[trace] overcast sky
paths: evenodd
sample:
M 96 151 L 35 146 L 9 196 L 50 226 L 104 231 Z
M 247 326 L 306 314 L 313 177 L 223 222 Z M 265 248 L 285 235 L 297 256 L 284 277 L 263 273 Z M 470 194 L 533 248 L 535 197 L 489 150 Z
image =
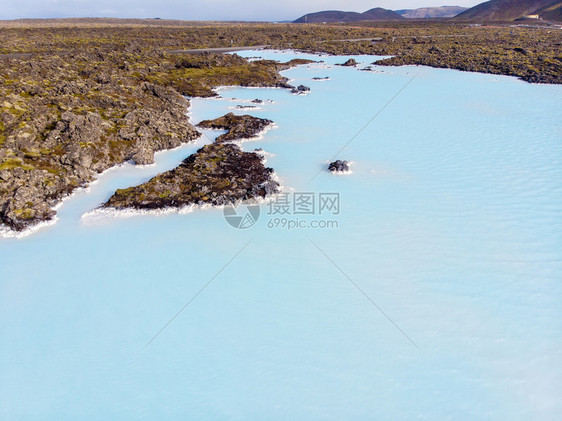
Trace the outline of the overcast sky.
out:
M 293 20 L 304 14 L 324 10 L 343 10 L 363 12 L 374 7 L 381 7 L 393 10 L 434 6 L 442 6 L 444 2 L 454 5 L 471 7 L 485 0 L 388 0 L 285 0 L 162 0 L 158 1 L 148 0 L 0 0 L 0 19 L 67 17 L 98 17 L 163 18 L 193 20 Z

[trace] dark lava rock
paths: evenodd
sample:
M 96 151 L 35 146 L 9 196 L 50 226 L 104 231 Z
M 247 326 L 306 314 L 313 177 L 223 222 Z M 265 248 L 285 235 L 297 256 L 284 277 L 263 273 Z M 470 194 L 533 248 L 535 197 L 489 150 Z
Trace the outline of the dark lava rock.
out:
M 213 120 L 207 120 L 200 122 L 197 126 L 202 128 L 219 129 L 229 130 L 227 131 L 229 132 L 220 136 L 215 140 L 218 142 L 225 142 L 240 139 L 247 139 L 255 137 L 258 133 L 262 131 L 268 126 L 273 123 L 271 120 L 258 118 L 248 115 L 239 116 L 232 113 L 229 113 L 224 116 Z
M 328 80 L 331 78 L 327 77 L 313 77 L 312 80 L 319 81 Z
M 125 189 L 120 189 L 102 206 L 106 208 L 160 209 L 170 207 L 179 207 L 187 205 L 201 205 L 205 204 L 218 205 L 230 204 L 243 200 L 267 196 L 278 192 L 279 185 L 273 178 L 273 169 L 263 166 L 263 159 L 259 154 L 252 152 L 243 152 L 237 145 L 226 143 L 215 142 L 202 148 L 186 159 L 175 169 L 158 175 L 147 182 L 138 186 Z
M 243 110 L 249 109 L 253 109 L 257 108 L 256 106 L 252 105 L 238 105 L 237 104 L 236 109 Z
M 351 58 L 344 63 L 340 64 L 337 65 L 341 66 L 352 67 L 357 65 L 358 64 L 355 59 Z
M 251 103 L 258 104 L 263 104 L 264 101 L 260 99 L 255 99 L 251 101 L 253 102 Z
M 332 172 L 348 172 L 349 170 L 349 165 L 348 161 L 337 160 L 331 163 L 330 162 L 328 169 Z
M 302 85 L 300 85 L 297 87 L 292 89 L 291 92 L 291 93 L 296 94 L 301 94 L 305 93 L 310 92 L 310 88 L 306 86 Z
M 217 97 L 214 87 L 226 85 L 293 88 L 279 72 L 310 61 L 295 60 L 283 64 L 268 59 L 251 62 L 235 54 L 192 54 L 164 55 L 152 40 L 126 35 L 115 28 L 107 32 L 120 39 L 119 46 L 109 42 L 99 46 L 86 40 L 98 36 L 91 32 L 75 35 L 84 42 L 70 47 L 66 33 L 44 48 L 54 54 L 36 54 L 0 60 L 0 213 L 0 225 L 19 231 L 55 217 L 54 206 L 78 187 L 89 185 L 102 171 L 128 161 L 143 165 L 153 163 L 155 151 L 174 148 L 201 136 L 187 118 L 188 97 Z M 21 36 L 25 38 L 29 51 L 43 51 L 44 37 L 40 29 L 32 34 L 14 33 L 2 39 L 7 48 Z M 229 137 L 246 137 L 232 129 Z M 267 124 L 257 122 L 256 132 Z M 199 35 L 192 41 L 200 45 Z

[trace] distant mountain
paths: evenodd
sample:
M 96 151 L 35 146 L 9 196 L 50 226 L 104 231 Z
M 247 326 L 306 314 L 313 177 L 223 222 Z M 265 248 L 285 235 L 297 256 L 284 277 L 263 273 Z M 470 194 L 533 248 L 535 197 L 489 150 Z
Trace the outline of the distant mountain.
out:
M 342 22 L 347 22 L 358 21 L 361 14 L 357 12 L 353 12 L 339 11 L 331 10 L 333 11 L 324 11 L 313 13 L 307 14 L 294 21 L 294 23 L 303 23 Z
M 456 20 L 475 21 L 511 21 L 531 15 L 538 15 L 544 18 L 551 16 L 555 17 L 560 15 L 561 2 L 556 0 L 492 0 L 480 4 L 463 12 L 455 17 Z
M 340 11 L 324 11 L 307 14 L 294 21 L 294 23 L 323 23 L 346 22 L 369 21 L 392 20 L 401 20 L 405 18 L 393 11 L 381 8 L 373 8 L 363 13 Z
M 400 20 L 404 18 L 394 11 L 381 8 L 377 7 L 369 10 L 361 14 L 361 20 Z
M 542 19 L 555 21 L 562 22 L 562 2 L 556 2 L 556 3 L 541 9 L 536 12 Z
M 427 18 L 446 18 L 453 17 L 464 11 L 468 10 L 468 8 L 456 6 L 444 6 L 440 7 L 430 7 L 414 9 L 409 9 L 397 10 L 396 12 L 402 16 L 406 18 L 422 19 Z

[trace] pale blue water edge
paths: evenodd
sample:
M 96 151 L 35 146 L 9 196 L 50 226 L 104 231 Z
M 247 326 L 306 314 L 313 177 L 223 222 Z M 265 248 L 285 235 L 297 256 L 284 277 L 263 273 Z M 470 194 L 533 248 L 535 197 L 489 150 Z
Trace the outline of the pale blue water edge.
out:
M 239 231 L 226 224 L 219 209 L 198 210 L 192 213 L 124 218 L 82 218 L 118 188 L 134 185 L 174 166 L 209 139 L 158 155 L 158 166 L 145 168 L 122 167 L 103 175 L 88 193 L 81 191 L 63 204 L 57 224 L 22 239 L 0 239 L 0 420 L 250 419 L 284 420 L 409 419 L 557 419 L 562 409 L 562 176 L 561 86 L 531 85 L 512 78 L 417 67 L 376 68 L 380 73 L 362 72 L 354 68 L 303 66 L 285 72 L 294 82 L 312 87 L 310 95 L 296 96 L 283 89 L 222 89 L 225 98 L 274 100 L 246 113 L 274 120 L 278 127 L 256 142 L 242 144 L 247 151 L 260 147 L 272 154 L 267 161 L 291 192 L 341 193 L 341 214 L 312 218 L 337 220 L 339 229 L 269 229 L 266 204 L 255 227 Z M 352 161 L 352 175 L 338 177 L 324 171 L 310 180 L 415 74 L 416 78 L 337 157 Z M 243 101 L 193 100 L 191 114 L 194 121 L 221 116 Z M 147 347 L 142 347 L 251 239 L 246 248 Z M 254 51 L 243 55 L 288 60 L 298 54 Z M 417 345 L 419 349 L 353 285 L 352 280 Z M 344 62 L 343 57 L 322 57 L 329 64 Z M 356 57 L 365 66 L 374 58 Z M 329 75 L 330 81 L 310 80 Z M 335 265 L 311 241 L 319 246 Z

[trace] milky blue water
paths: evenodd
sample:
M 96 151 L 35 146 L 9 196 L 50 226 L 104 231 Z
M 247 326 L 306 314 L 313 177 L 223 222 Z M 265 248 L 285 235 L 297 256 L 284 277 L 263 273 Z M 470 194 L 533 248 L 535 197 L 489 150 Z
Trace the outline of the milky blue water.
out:
M 173 166 L 219 133 L 211 131 L 197 143 L 157 155 L 156 166 L 139 168 L 128 165 L 107 172 L 87 191 L 78 192 L 61 206 L 57 223 L 23 238 L 0 239 L 0 420 L 203 419 L 207 420 L 476 419 L 557 419 L 562 409 L 562 147 L 561 108 L 562 86 L 530 85 L 512 78 L 418 67 L 378 68 L 373 72 L 333 66 L 349 57 L 314 57 L 326 63 L 295 68 L 283 73 L 295 83 L 312 87 L 309 95 L 293 95 L 282 89 L 222 89 L 221 95 L 228 100 L 193 100 L 190 115 L 195 122 L 231 111 L 273 119 L 278 126 L 256 141 L 242 144 L 245 149 L 263 148 L 287 193 L 271 205 L 262 204 L 259 221 L 249 229 L 238 231 L 225 222 L 221 209 L 196 210 L 192 213 L 122 217 L 87 215 L 119 188 L 137 184 Z M 282 197 L 290 201 L 303 192 L 318 200 L 321 193 L 339 193 L 340 213 L 297 214 L 292 206 L 282 215 Z M 331 175 L 322 167 L 334 157 L 351 161 L 351 175 Z M 297 54 L 253 51 L 243 55 L 288 60 Z M 253 99 L 271 100 L 248 112 L 232 109 Z M 360 69 L 374 60 L 362 56 Z M 312 224 L 331 224 L 330 228 L 310 228 Z M 287 229 L 298 220 L 302 228 Z M 329 81 L 312 81 L 328 75 Z

